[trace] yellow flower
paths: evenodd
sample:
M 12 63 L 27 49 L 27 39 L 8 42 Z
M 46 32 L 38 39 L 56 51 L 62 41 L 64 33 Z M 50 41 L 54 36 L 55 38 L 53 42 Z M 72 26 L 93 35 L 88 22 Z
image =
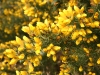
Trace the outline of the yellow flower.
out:
M 9 14 L 8 9 L 5 9 L 4 12 L 5 15 L 8 15 Z
M 89 50 L 87 48 L 83 48 L 83 50 L 87 53 L 89 53 Z
M 47 50 L 49 50 L 53 48 L 55 46 L 51 43 L 47 48 Z
M 81 28 L 82 27 L 84 27 L 86 26 L 82 23 L 80 23 Z
M 41 47 L 37 42 L 35 45 L 35 52 L 38 56 L 40 53 Z
M 14 58 L 10 60 L 12 61 L 9 62 L 10 65 L 16 64 L 18 60 L 19 59 Z
M 80 13 L 80 9 L 75 5 L 74 4 L 74 9 L 76 13 Z
M 29 43 L 25 43 L 26 48 L 28 49 L 32 49 L 33 47 L 33 45 Z
M 4 52 L 5 55 L 10 58 L 14 58 L 16 56 L 16 52 L 12 49 L 6 49 Z
M 94 61 L 93 60 L 93 58 L 89 57 L 90 62 Z
M 22 32 L 23 31 L 27 33 L 30 34 L 30 28 L 26 26 L 23 26 L 22 28 Z
M 16 35 L 16 42 L 21 46 L 25 45 L 24 44 L 22 40 L 18 37 Z
M 79 69 L 80 72 L 84 71 L 83 70 L 82 66 L 80 66 Z
M 99 27 L 99 21 L 94 21 L 94 23 L 92 23 L 96 26 L 94 27 Z
M 18 43 L 14 40 L 13 40 L 9 42 L 13 43 L 12 44 L 16 46 L 17 44 Z
M 27 0 L 21 0 L 22 3 L 26 3 Z
M 97 44 L 97 47 L 100 47 L 100 44 Z
M 2 72 L 1 75 L 9 75 L 5 72 Z
M 35 27 L 31 24 L 29 24 L 29 29 L 32 31 L 34 31 Z
M 93 41 L 94 41 L 94 39 L 92 37 L 88 40 Z
M 24 50 L 24 46 L 19 46 L 18 49 L 19 53 L 20 52 Z
M 67 13 L 63 11 L 66 15 L 68 17 L 73 17 L 74 11 L 73 11 L 71 6 L 68 6 L 67 11 Z
M 24 59 L 25 55 L 24 54 L 21 54 L 17 57 L 21 60 L 22 59 Z
M 28 75 L 27 71 L 20 71 L 20 74 L 23 75 Z
M 95 4 L 96 4 L 100 3 L 100 0 L 93 0 Z
M 24 36 L 23 35 L 23 40 L 28 43 L 30 43 L 30 39 L 28 37 Z
M 55 51 L 54 50 L 50 50 L 50 54 L 53 55 L 55 55 Z
M 100 64 L 100 58 L 98 58 L 97 63 L 98 64 Z
M 49 51 L 47 53 L 47 57 L 50 57 L 51 55 Z
M 20 73 L 17 69 L 16 71 L 16 75 L 20 75 Z
M 56 51 L 58 51 L 62 48 L 58 46 L 54 46 L 53 49 Z
M 52 61 L 56 61 L 57 59 L 56 55 L 53 55 L 52 59 L 54 60 Z
M 34 37 L 34 40 L 35 42 L 40 44 L 41 46 L 41 41 L 38 37 Z
M 94 64 L 95 63 L 89 62 L 88 61 L 88 66 L 93 66 Z
M 93 32 L 89 29 L 86 29 L 86 32 L 90 34 Z
M 76 45 L 79 45 L 80 44 L 80 40 L 76 40 Z
M 75 40 L 79 35 L 80 34 L 79 31 L 75 31 L 73 32 L 71 38 L 72 36 L 72 40 Z
M 28 69 L 29 73 L 30 73 L 34 71 L 34 67 L 33 67 L 32 63 L 29 63 L 29 71 Z
M 95 35 L 93 35 L 93 39 L 97 39 L 97 36 Z

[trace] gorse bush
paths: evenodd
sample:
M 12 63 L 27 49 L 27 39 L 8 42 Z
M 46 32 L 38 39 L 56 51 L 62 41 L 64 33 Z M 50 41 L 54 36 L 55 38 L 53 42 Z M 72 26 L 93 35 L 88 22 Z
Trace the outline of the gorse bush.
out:
M 3 32 L 1 33 L 6 33 L 10 35 L 14 33 L 13 37 L 15 37 L 15 39 L 10 39 L 10 41 L 2 42 L 0 45 L 0 74 L 3 75 L 98 75 L 100 74 L 99 69 L 100 71 L 100 5 L 100 1 L 98 0 L 89 0 L 85 1 L 81 0 L 16 0 L 18 1 L 8 0 L 9 1 L 2 0 L 1 5 L 2 3 L 6 4 L 1 6 L 1 14 L 0 18 L 3 18 L 0 25 L 2 26 L 1 29 Z M 15 27 L 14 31 L 10 29 L 7 30 L 10 26 L 11 28 Z M 4 7 L 8 4 L 11 4 L 9 10 L 9 7 Z M 12 5 L 13 9 L 10 9 Z M 16 19 L 20 19 L 17 22 Z M 17 32 L 16 30 L 17 26 L 18 26 Z M 19 31 L 23 32 L 24 33 L 20 33 Z M 17 3 L 17 6 L 14 5 Z

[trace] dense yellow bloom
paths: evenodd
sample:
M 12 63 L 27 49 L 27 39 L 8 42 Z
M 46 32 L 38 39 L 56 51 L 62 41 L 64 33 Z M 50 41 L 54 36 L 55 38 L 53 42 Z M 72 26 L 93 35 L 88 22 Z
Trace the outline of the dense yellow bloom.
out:
M 41 22 L 37 22 L 37 27 L 39 28 L 40 32 L 43 32 L 43 34 L 45 30 L 47 32 L 49 29 L 48 25 Z
M 62 48 L 59 46 L 54 46 L 51 42 L 51 45 L 50 43 L 48 47 L 43 49 L 44 52 L 47 52 L 47 57 L 50 57 L 51 55 L 55 55 L 57 50 L 58 51 Z
M 39 55 L 35 56 L 31 58 L 31 62 L 33 63 L 34 67 L 35 67 L 39 66 L 40 62 L 42 59 L 43 58 Z

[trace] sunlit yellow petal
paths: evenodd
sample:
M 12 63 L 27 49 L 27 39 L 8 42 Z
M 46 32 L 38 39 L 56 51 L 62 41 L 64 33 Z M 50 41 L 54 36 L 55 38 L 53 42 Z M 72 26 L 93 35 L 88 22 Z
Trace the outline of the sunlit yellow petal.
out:
M 83 70 L 82 66 L 80 66 L 79 69 L 80 72 L 84 71 Z
M 97 44 L 97 47 L 100 47 L 100 44 Z
M 53 61 L 54 61 L 58 60 L 57 59 L 55 55 L 53 55 L 53 59 L 52 57 Z
M 28 69 L 29 73 L 30 73 L 34 71 L 34 68 L 32 64 L 30 62 L 29 65 L 29 71 Z
M 24 36 L 23 35 L 23 40 L 26 42 L 30 43 L 30 39 L 28 37 Z
M 23 45 L 24 44 L 22 40 L 20 38 L 16 36 L 16 41 L 19 45 Z
M 20 74 L 23 75 L 28 75 L 27 71 L 20 71 Z
M 12 60 L 8 63 L 11 65 L 16 64 L 18 60 L 18 59 L 12 58 L 14 59 L 10 59 Z

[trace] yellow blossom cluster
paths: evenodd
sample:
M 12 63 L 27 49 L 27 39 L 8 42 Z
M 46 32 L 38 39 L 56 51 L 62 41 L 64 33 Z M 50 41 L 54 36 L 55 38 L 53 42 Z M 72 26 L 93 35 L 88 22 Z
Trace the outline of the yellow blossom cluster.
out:
M 4 43 L 0 43 L 0 75 L 71 75 L 69 74 L 76 75 L 81 75 L 79 74 L 85 75 L 83 74 L 90 75 L 98 75 L 100 74 L 99 69 L 100 71 L 99 65 L 100 67 L 100 23 L 99 0 L 93 0 L 91 1 L 95 3 L 94 8 L 90 8 L 89 10 L 93 10 L 92 15 L 86 8 L 85 10 L 85 6 L 78 6 L 78 4 L 77 0 L 69 0 L 67 4 L 66 2 L 65 5 L 64 9 L 60 8 L 57 9 L 58 14 L 54 15 L 54 11 L 53 11 L 52 7 L 49 6 L 54 6 L 60 4 L 58 0 L 17 0 L 19 1 L 14 3 L 18 5 L 19 6 L 21 6 L 19 10 L 16 6 L 14 8 L 16 11 L 7 8 L 3 10 L 3 16 L 7 16 L 6 18 L 8 22 L 12 22 L 12 18 L 8 16 L 14 15 L 13 16 L 13 17 L 17 17 L 23 19 L 21 23 L 19 23 L 23 25 L 21 29 L 23 32 L 27 34 L 28 35 L 17 36 L 16 35 L 14 40 L 11 40 Z M 15 25 L 14 23 L 15 31 L 18 35 L 18 29 L 21 27 L 16 23 Z M 11 29 L 11 31 L 7 28 L 5 28 L 4 31 L 5 33 L 9 34 L 13 31 Z M 5 0 L 3 0 L 2 4 L 3 3 L 5 3 Z M 98 7 L 98 10 L 96 10 L 96 7 Z M 61 0 L 65 2 L 67 1 L 63 0 Z M 46 9 L 45 5 L 46 6 L 48 7 Z M 24 17 L 28 17 L 28 19 L 26 18 Z M 62 2 L 61 5 L 59 6 L 62 6 Z M 27 19 L 28 21 L 24 20 Z M 23 15 L 20 14 L 23 13 Z
M 20 29 L 22 26 L 23 25 L 27 25 L 27 23 L 29 20 L 29 18 L 25 17 L 24 13 L 23 15 L 22 2 L 21 4 L 20 0 L 14 1 L 6 0 L 8 1 L 4 0 L 1 0 L 0 3 L 0 35 L 1 33 L 0 37 L 2 38 L 1 41 L 1 42 L 5 42 L 7 40 L 8 41 L 14 38 L 15 35 L 19 35 L 20 33 Z M 5 40 L 3 40 L 4 37 Z M 9 37 L 10 35 L 10 39 Z

